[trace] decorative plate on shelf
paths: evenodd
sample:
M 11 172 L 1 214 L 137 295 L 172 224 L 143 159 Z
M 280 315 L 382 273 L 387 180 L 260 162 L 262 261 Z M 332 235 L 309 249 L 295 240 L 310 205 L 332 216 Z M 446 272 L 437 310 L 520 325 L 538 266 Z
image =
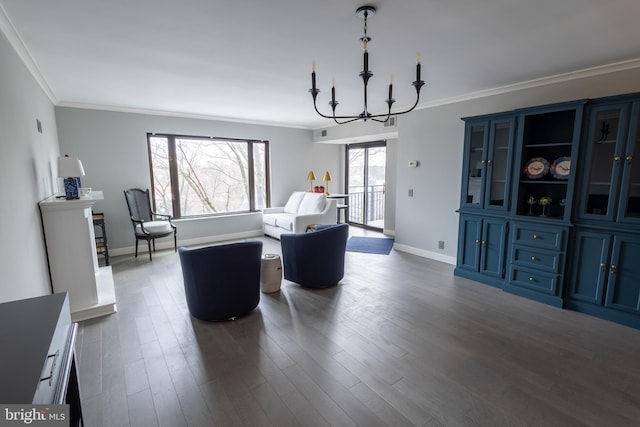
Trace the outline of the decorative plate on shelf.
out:
M 560 180 L 568 180 L 571 172 L 571 157 L 559 157 L 554 161 L 550 167 L 550 172 L 553 177 Z
M 549 172 L 550 165 L 548 161 L 542 157 L 536 157 L 527 161 L 523 169 L 524 174 L 530 179 L 538 179 L 542 177 Z

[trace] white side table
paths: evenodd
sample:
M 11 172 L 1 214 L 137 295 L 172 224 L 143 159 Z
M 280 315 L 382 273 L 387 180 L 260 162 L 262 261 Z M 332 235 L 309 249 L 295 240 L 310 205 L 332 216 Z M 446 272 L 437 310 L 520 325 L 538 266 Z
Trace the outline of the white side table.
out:
M 280 256 L 276 254 L 266 254 L 262 257 L 261 268 L 261 291 L 267 293 L 272 293 L 280 290 L 282 277 L 282 265 Z

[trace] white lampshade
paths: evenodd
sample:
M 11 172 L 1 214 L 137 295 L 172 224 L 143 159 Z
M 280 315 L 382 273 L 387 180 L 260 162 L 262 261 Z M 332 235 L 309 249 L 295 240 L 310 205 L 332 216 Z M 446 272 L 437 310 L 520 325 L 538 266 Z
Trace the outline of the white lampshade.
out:
M 85 175 L 82 163 L 78 158 L 67 155 L 63 157 L 58 157 L 58 177 L 80 177 Z

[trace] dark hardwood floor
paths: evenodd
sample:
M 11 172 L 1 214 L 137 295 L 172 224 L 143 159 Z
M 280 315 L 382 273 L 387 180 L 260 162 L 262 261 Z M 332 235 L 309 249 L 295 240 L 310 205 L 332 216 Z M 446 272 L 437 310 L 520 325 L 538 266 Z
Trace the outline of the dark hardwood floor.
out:
M 158 251 L 150 263 L 147 257 L 112 257 L 118 313 L 82 323 L 77 345 L 86 426 L 366 426 L 637 426 L 640 422 L 640 331 L 567 310 L 561 310 L 502 292 L 498 289 L 453 276 L 453 266 L 395 251 L 388 256 L 347 252 L 346 274 L 339 287 L 325 290 L 309 290 L 284 280 L 279 293 L 263 294 L 257 310 L 232 322 L 208 323 L 191 318 L 187 311 L 177 253 Z M 280 253 L 279 241 L 264 237 L 264 253 Z

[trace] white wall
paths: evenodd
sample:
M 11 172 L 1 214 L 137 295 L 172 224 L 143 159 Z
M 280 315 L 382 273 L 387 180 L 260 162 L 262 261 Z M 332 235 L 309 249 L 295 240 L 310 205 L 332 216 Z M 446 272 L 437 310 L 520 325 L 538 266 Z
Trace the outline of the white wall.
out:
M 0 198 L 2 205 L 0 213 L 0 302 L 4 302 L 47 294 L 51 293 L 41 221 L 37 202 L 55 193 L 58 146 L 56 124 L 53 105 L 29 72 L 1 32 L 0 33 L 0 181 Z M 41 120 L 43 132 L 37 133 L 36 119 Z
M 397 157 L 398 153 L 398 142 L 397 138 L 387 139 L 386 146 L 386 152 L 387 160 L 385 180 L 385 202 L 384 225 L 383 230 L 385 234 L 391 235 L 395 235 L 396 215 L 397 181 L 398 165 L 398 161 Z
M 110 252 L 114 254 L 130 253 L 135 243 L 123 191 L 130 187 L 151 188 L 146 136 L 147 132 L 268 140 L 270 145 L 272 206 L 282 206 L 292 191 L 308 189 L 309 183 L 306 179 L 309 170 L 314 170 L 319 180 L 325 170 L 337 171 L 342 169 L 341 146 L 312 143 L 312 131 L 307 130 L 216 121 L 61 107 L 57 107 L 56 111 L 61 153 L 78 156 L 82 160 L 86 175 L 82 181 L 82 185 L 103 191 L 105 200 L 96 203 L 95 210 L 105 213 Z M 183 220 L 177 222 L 179 243 L 188 244 L 205 242 L 260 233 L 262 228 L 260 214 L 243 214 L 201 219 Z M 341 174 L 336 174 L 330 188 L 342 188 Z M 170 239 L 158 240 L 158 246 L 173 246 Z
M 423 255 L 436 258 L 435 253 L 450 256 L 455 255 L 457 232 L 457 216 L 454 211 L 458 206 L 461 169 L 463 131 L 464 126 L 454 105 L 439 108 L 416 111 L 403 117 L 399 123 L 396 211 L 396 244 L 405 250 L 409 248 L 431 252 Z M 445 241 L 445 251 L 437 250 L 439 240 Z M 412 160 L 420 162 L 418 167 L 410 168 L 407 163 Z M 413 190 L 413 197 L 409 196 L 409 189 Z

